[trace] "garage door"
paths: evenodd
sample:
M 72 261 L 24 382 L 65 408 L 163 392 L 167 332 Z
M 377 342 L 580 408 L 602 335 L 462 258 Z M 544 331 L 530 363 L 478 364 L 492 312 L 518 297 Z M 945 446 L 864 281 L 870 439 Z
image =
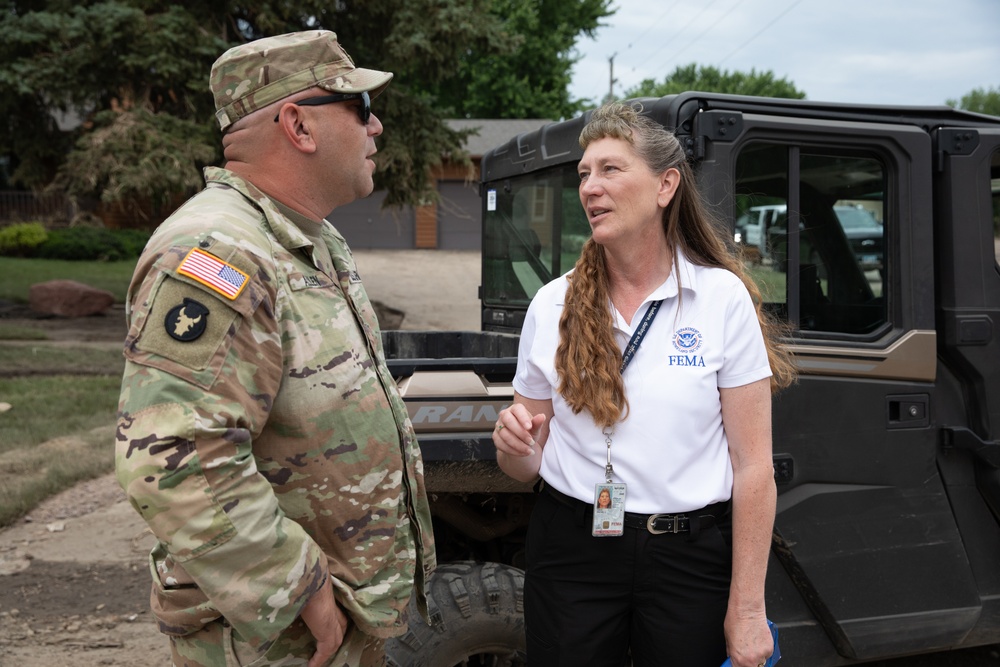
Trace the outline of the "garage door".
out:
M 327 218 L 340 232 L 353 249 L 411 249 L 414 244 L 414 213 L 412 208 L 397 209 L 390 211 L 382 211 L 381 205 L 385 195 L 385 191 L 377 191 L 367 198 L 361 199 L 336 209 Z
M 457 250 L 481 250 L 481 215 L 480 211 L 481 201 L 478 189 L 478 183 L 466 183 L 462 181 L 439 181 L 438 186 L 440 197 L 437 216 L 438 228 L 438 247 L 442 249 Z

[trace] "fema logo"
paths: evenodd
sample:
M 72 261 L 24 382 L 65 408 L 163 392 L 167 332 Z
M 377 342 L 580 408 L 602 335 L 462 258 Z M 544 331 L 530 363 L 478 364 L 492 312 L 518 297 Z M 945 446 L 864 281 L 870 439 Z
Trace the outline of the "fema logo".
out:
M 674 335 L 672 342 L 675 349 L 684 354 L 691 354 L 700 349 L 703 341 L 702 334 L 696 329 L 688 327 L 677 330 Z

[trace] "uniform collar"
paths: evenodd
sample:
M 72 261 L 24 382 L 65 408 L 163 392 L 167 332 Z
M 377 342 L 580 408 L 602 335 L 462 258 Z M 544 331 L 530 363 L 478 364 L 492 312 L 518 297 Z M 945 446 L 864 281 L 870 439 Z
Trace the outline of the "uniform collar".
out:
M 217 167 L 207 167 L 204 171 L 205 180 L 208 186 L 214 185 L 228 187 L 239 192 L 263 213 L 266 223 L 277 240 L 285 249 L 294 250 L 301 248 L 312 248 L 313 244 L 292 220 L 276 206 L 276 202 L 248 181 L 225 169 Z

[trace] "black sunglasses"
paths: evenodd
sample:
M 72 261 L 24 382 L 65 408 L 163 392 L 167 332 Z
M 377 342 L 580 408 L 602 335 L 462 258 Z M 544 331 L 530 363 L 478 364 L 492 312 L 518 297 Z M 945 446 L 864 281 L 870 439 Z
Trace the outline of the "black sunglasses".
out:
M 360 93 L 348 93 L 336 94 L 307 98 L 292 103 L 299 106 L 316 106 L 358 99 L 362 100 L 362 104 L 357 108 L 357 112 L 362 124 L 368 125 L 371 115 L 371 105 L 368 91 Z M 280 113 L 274 117 L 274 122 L 278 122 Z

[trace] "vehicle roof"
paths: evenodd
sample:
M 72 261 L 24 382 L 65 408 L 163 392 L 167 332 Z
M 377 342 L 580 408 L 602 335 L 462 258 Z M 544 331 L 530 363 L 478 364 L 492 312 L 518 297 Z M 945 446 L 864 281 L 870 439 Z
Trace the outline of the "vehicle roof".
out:
M 700 112 L 722 110 L 744 113 L 822 120 L 899 124 L 919 127 L 928 132 L 940 127 L 1000 127 L 1000 117 L 959 110 L 944 106 L 868 105 L 720 94 L 692 91 L 658 98 L 637 98 L 627 101 L 641 104 L 645 113 L 679 135 L 690 134 L 693 117 Z M 578 140 L 580 132 L 592 114 L 592 110 L 574 118 L 545 125 L 534 131 L 520 134 L 484 153 L 481 165 L 482 181 L 508 178 L 549 166 L 577 160 L 583 155 Z

